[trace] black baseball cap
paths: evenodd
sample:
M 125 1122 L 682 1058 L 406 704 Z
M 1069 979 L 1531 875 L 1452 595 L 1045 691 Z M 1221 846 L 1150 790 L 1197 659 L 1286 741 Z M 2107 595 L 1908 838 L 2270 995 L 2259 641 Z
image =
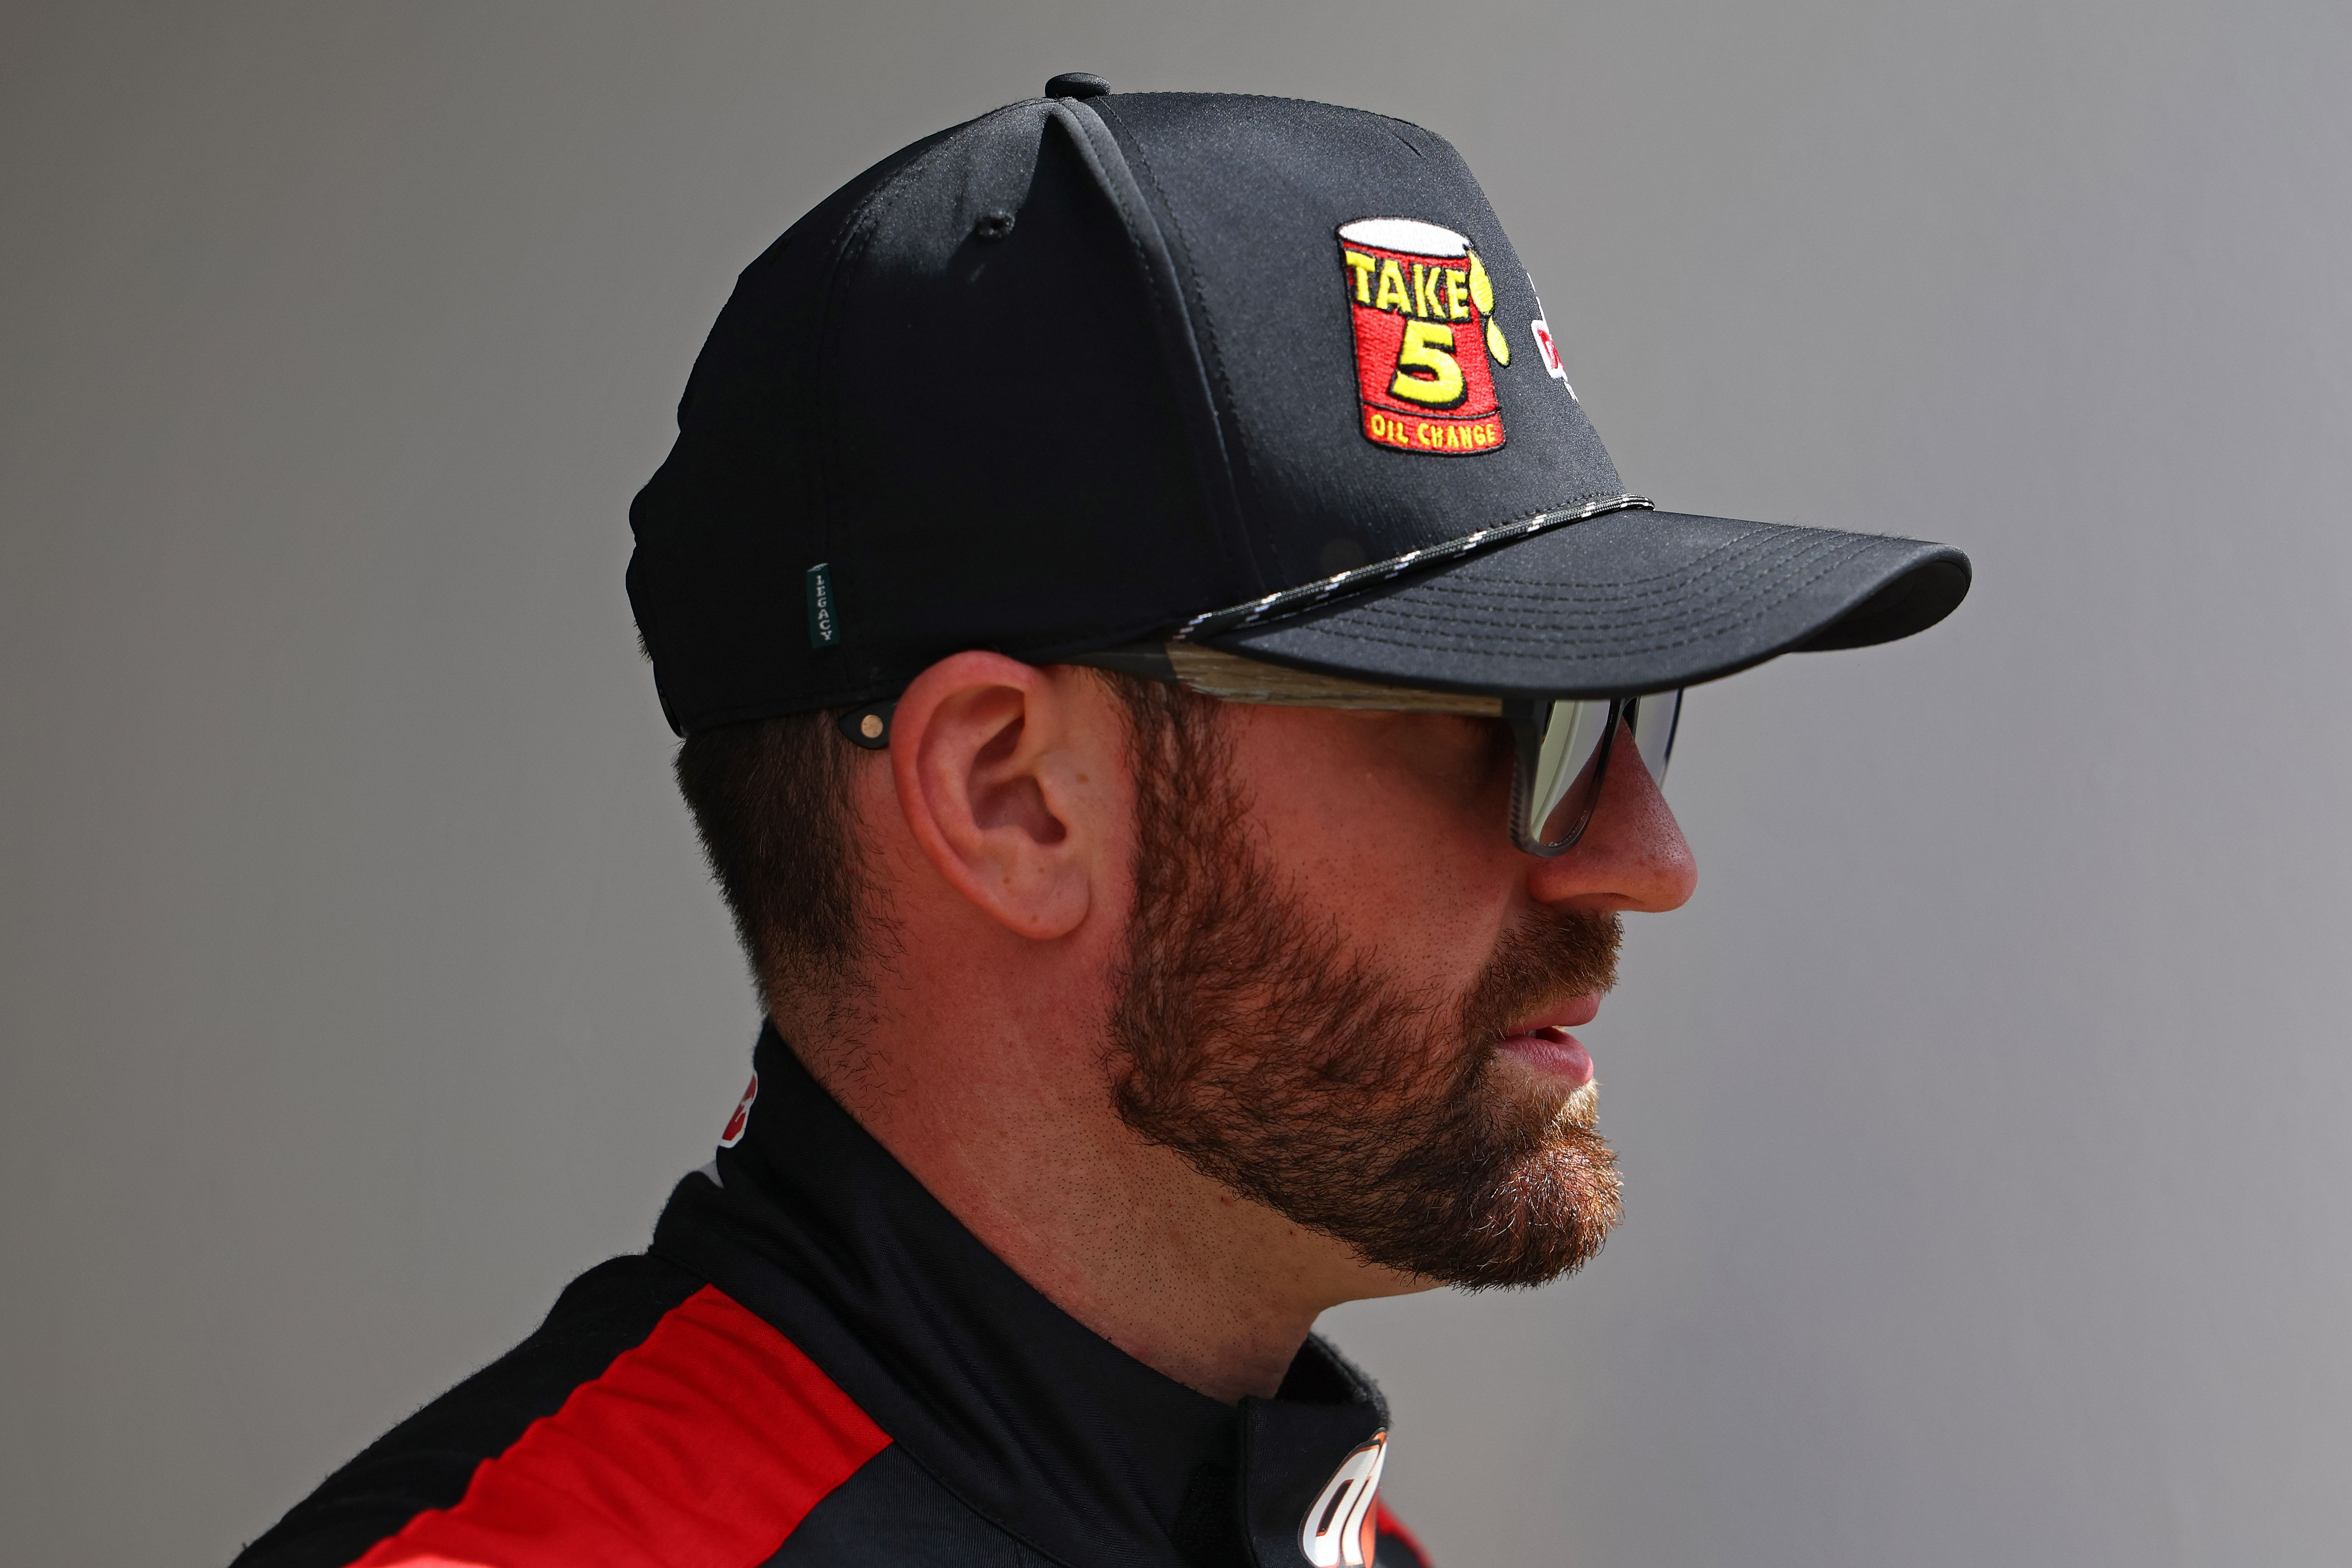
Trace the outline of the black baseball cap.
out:
M 1531 279 L 1460 156 L 1423 127 L 1361 110 L 1285 99 L 1198 93 L 1113 94 L 1100 78 L 1071 74 L 1031 99 L 924 139 L 872 167 L 814 208 L 742 273 L 689 377 L 673 451 L 635 501 L 628 590 L 669 722 L 680 734 L 766 716 L 886 700 L 938 658 L 974 647 L 1049 663 L 1176 638 L 1276 665 L 1380 684 L 1527 698 L 1611 697 L 1689 686 L 1793 650 L 1855 647 L 1909 636 L 1948 615 L 1969 588 L 1969 561 L 1954 548 L 1909 539 L 1666 512 L 1627 489 L 1573 393 Z

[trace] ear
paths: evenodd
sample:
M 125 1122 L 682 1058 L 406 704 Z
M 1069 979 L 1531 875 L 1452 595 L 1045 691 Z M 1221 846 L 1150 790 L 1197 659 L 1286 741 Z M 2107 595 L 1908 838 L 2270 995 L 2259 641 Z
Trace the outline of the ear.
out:
M 1055 939 L 1076 930 L 1097 903 L 1109 838 L 1102 815 L 1111 793 L 1124 733 L 1107 722 L 1107 696 L 1083 672 L 1067 667 L 1037 668 L 992 653 L 967 651 L 930 666 L 902 695 L 892 716 L 889 755 L 898 804 L 916 843 L 935 870 L 967 900 L 1022 936 Z

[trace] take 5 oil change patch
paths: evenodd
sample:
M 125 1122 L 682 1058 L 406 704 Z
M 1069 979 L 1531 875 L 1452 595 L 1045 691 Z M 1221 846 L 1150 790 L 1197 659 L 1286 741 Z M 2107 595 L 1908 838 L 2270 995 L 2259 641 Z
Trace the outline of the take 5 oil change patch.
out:
M 1496 294 L 1486 268 L 1465 236 L 1437 225 L 1402 217 L 1371 217 L 1351 221 L 1338 229 L 1342 270 L 1353 320 L 1362 434 L 1378 446 L 1456 457 L 1502 447 L 1505 437 L 1493 375 L 1493 365 L 1509 363 L 1508 342 L 1492 318 Z

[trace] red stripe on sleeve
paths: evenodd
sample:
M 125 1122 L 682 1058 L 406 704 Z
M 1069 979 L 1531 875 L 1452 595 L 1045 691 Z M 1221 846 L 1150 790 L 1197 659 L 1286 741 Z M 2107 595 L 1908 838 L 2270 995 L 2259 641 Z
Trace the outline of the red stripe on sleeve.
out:
M 887 1436 L 782 1334 L 713 1287 L 705 1287 L 665 1316 L 643 1342 L 618 1357 L 603 1375 L 576 1388 L 555 1414 L 534 1422 L 510 1447 L 478 1467 L 461 1500 L 452 1510 L 425 1511 L 359 1559 L 354 1568 L 661 1568 L 688 1563 L 716 1568 L 750 1568 L 766 1561 L 816 1505 L 890 1442 Z

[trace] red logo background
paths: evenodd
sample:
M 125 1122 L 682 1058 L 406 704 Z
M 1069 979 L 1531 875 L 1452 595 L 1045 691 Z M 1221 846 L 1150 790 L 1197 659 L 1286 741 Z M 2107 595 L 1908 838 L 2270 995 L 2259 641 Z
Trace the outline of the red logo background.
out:
M 1492 289 L 1482 264 L 1465 236 L 1415 220 L 1367 218 L 1343 226 L 1339 232 L 1343 285 L 1348 290 L 1354 333 L 1362 433 L 1376 444 L 1402 450 L 1462 457 L 1496 448 L 1505 443 L 1489 350 Z

